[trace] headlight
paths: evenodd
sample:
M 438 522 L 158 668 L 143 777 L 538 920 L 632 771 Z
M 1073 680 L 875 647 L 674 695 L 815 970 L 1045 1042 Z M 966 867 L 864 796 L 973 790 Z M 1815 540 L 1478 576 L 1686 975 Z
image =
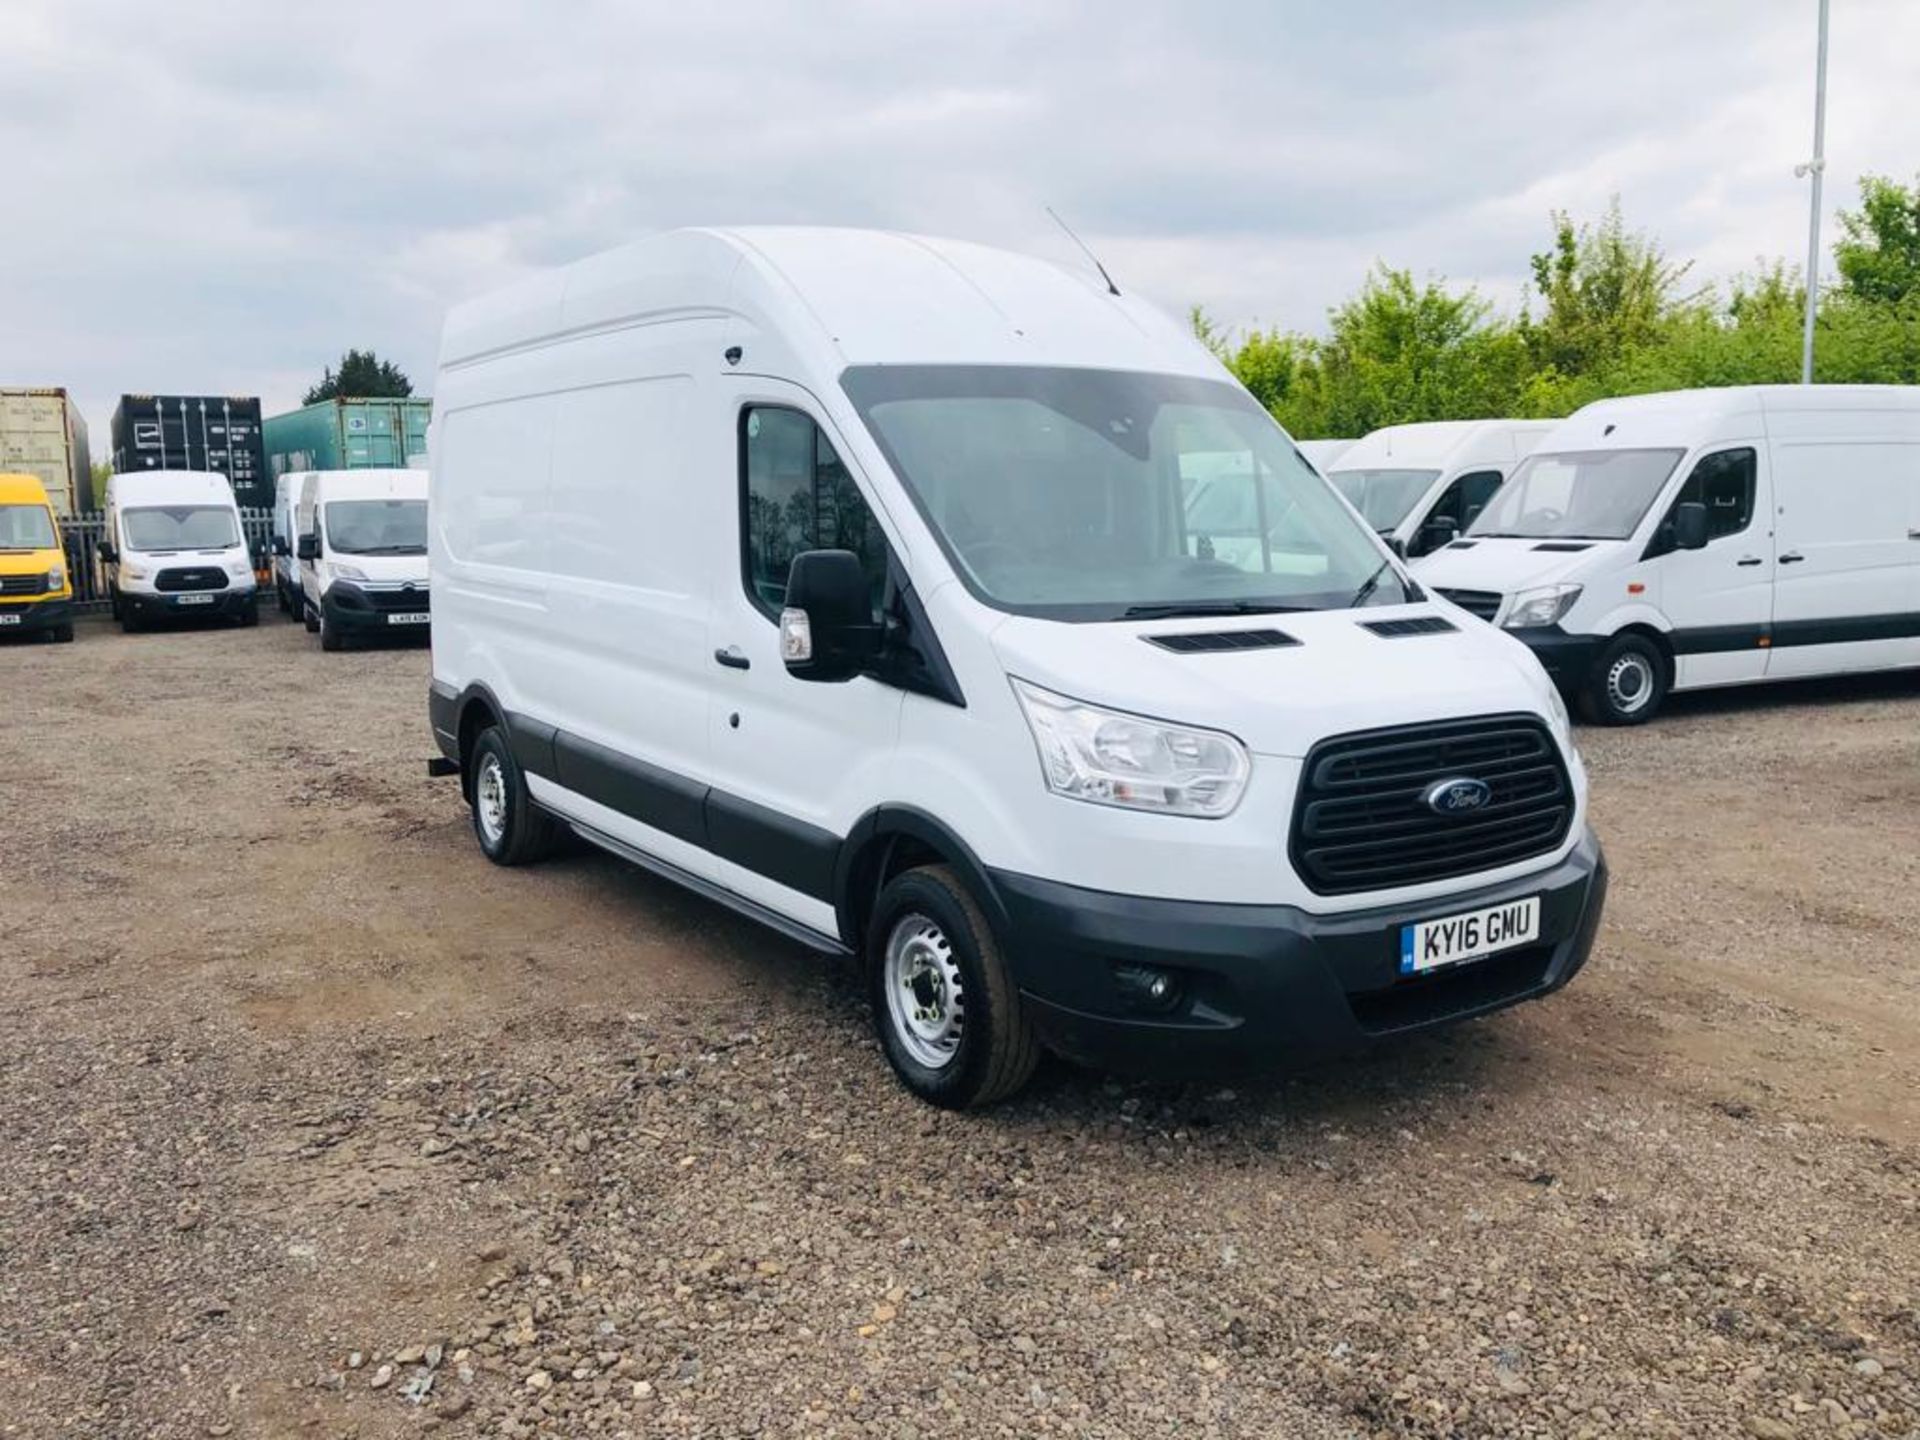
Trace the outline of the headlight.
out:
M 149 573 L 146 568 L 135 564 L 123 562 L 119 567 L 119 574 L 122 579 L 137 581 L 145 580 Z
M 351 581 L 364 582 L 368 578 L 365 572 L 354 566 L 343 564 L 336 564 L 333 568 L 335 577 Z
M 226 567 L 229 574 L 235 577 L 244 577 L 253 574 L 251 564 L 242 559 L 228 561 Z
M 50 568 L 46 576 L 45 587 L 48 592 L 59 591 L 65 584 L 65 573 L 63 567 L 57 565 Z
M 1514 596 L 1507 614 L 1502 623 L 1503 627 L 1513 629 L 1550 626 L 1557 623 L 1570 609 L 1581 593 L 1582 587 L 1577 584 L 1559 584 L 1520 591 Z
M 1232 812 L 1244 792 L 1250 771 L 1250 755 L 1238 740 L 1221 732 L 1171 725 L 1078 702 L 1016 679 L 1012 683 L 1039 750 L 1045 781 L 1054 793 L 1088 802 L 1193 817 L 1217 818 Z

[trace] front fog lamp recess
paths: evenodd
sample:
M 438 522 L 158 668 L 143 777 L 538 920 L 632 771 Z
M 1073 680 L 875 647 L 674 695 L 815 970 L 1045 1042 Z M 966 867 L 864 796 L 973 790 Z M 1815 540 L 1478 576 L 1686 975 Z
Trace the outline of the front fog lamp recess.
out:
M 1012 683 L 1036 744 L 1046 785 L 1056 794 L 1093 803 L 1190 817 L 1217 818 L 1231 813 L 1244 793 L 1251 767 L 1248 752 L 1236 738 L 1220 732 L 1169 724 L 1076 701 L 1017 679 Z

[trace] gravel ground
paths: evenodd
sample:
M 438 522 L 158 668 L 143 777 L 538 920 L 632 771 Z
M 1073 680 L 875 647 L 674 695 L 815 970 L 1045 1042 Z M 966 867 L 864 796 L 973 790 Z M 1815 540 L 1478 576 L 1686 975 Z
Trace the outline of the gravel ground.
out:
M 591 854 L 511 873 L 481 861 L 453 783 L 425 778 L 427 657 L 418 649 L 326 656 L 292 624 L 125 637 L 90 623 L 75 646 L 0 648 L 5 831 L 0 853 L 0 1433 L 7 1436 L 800 1435 L 811 1436 L 1912 1436 L 1920 1421 L 1920 681 L 1901 678 L 1703 698 L 1639 733 L 1582 731 L 1615 889 L 1593 965 L 1561 996 L 1444 1035 L 1298 1076 L 1175 1089 L 1050 1067 L 1023 1098 L 984 1115 L 944 1115 L 910 1101 L 885 1071 L 851 974 L 630 868 Z

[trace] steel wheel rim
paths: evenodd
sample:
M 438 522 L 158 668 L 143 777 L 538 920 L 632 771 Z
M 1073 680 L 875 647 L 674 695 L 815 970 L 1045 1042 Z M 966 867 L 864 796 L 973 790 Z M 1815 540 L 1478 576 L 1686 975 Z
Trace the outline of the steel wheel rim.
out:
M 1638 653 L 1627 653 L 1616 658 L 1609 670 L 1606 683 L 1609 700 L 1618 712 L 1624 714 L 1636 713 L 1648 704 L 1653 693 L 1654 679 L 1652 668 L 1646 657 Z
M 506 828 L 507 808 L 506 786 L 503 768 L 497 756 L 489 754 L 483 760 L 476 781 L 476 812 L 484 838 L 491 844 L 497 844 L 502 840 Z
M 920 1065 L 936 1070 L 949 1066 L 958 1054 L 964 1031 L 965 1013 L 963 980 L 949 940 L 939 925 L 924 915 L 911 914 L 898 921 L 888 937 L 883 964 L 888 1013 L 893 1033 L 909 1056 Z

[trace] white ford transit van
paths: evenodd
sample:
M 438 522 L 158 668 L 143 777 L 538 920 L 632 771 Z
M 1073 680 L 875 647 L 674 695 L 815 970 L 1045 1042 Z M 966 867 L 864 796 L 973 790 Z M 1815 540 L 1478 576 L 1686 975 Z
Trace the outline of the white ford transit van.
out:
M 480 849 L 501 865 L 536 860 L 567 830 L 827 952 L 863 956 L 885 1054 L 911 1090 L 944 1106 L 984 1103 L 1019 1087 L 1043 1047 L 1124 1069 L 1202 1069 L 1310 1056 L 1487 1012 L 1562 986 L 1588 957 L 1606 883 L 1563 706 L 1526 649 L 1428 599 L 1259 406 L 1178 323 L 1103 284 L 1012 253 L 936 239 L 859 231 L 751 229 L 670 232 L 456 308 L 447 320 L 437 381 L 431 526 L 434 769 L 462 776 Z
M 107 484 L 104 537 L 98 552 L 106 567 L 112 613 L 127 632 L 155 619 L 219 616 L 250 626 L 258 621 L 256 580 L 233 490 L 225 476 L 209 472 L 156 470 L 111 475 Z
M 353 637 L 413 635 L 426 638 L 430 622 L 427 547 L 428 472 L 417 469 L 357 469 L 305 473 L 296 512 L 296 555 L 300 571 L 306 629 L 319 635 L 323 650 L 338 651 Z
M 1480 420 L 1428 422 L 1382 427 L 1350 445 L 1324 471 L 1341 492 L 1383 536 L 1408 556 L 1419 557 L 1448 542 L 1471 524 L 1516 465 L 1558 423 L 1553 421 Z
M 1557 426 L 1462 537 L 1419 563 L 1416 574 L 1451 600 L 1525 642 L 1592 720 L 1634 724 L 1654 716 L 1668 691 L 1920 664 L 1920 387 L 1774 386 L 1690 391 L 1623 398 L 1591 404 Z

